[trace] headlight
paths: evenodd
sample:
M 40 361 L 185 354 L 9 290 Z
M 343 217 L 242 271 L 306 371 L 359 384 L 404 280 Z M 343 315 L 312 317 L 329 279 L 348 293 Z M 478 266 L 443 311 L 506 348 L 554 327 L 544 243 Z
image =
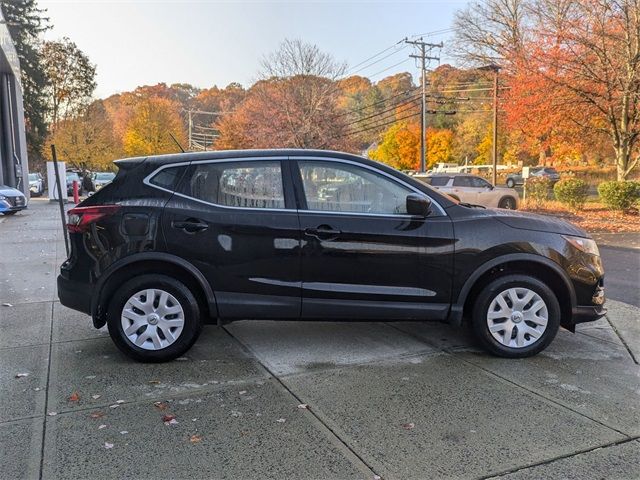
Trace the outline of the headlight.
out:
M 564 235 L 563 234 L 563 238 L 567 240 L 574 247 L 582 252 L 594 255 L 599 256 L 599 250 L 596 242 L 592 239 L 587 238 Z

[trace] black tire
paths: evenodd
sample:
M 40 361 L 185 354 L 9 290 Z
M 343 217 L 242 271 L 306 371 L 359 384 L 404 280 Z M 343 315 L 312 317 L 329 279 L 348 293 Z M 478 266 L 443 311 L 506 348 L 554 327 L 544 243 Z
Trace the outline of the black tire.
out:
M 515 180 L 511 178 L 508 178 L 506 184 L 509 188 L 514 188 L 515 186 Z
M 12 211 L 7 211 L 2 213 L 6 216 L 10 216 L 14 215 L 19 212 L 16 210 Z
M 156 274 L 149 274 L 136 277 L 122 285 L 112 297 L 107 309 L 107 323 L 110 336 L 118 348 L 129 357 L 140 362 L 156 363 L 169 361 L 181 356 L 191 348 L 201 333 L 202 325 L 198 303 L 192 292 L 181 282 L 168 276 Z M 161 289 L 171 294 L 178 301 L 184 312 L 184 325 L 182 331 L 174 343 L 164 348 L 156 350 L 147 350 L 140 347 L 131 342 L 124 333 L 121 322 L 121 314 L 126 302 L 136 293 L 148 288 Z
M 509 358 L 521 358 L 533 356 L 545 349 L 555 337 L 560 325 L 561 312 L 558 300 L 552 290 L 544 283 L 536 278 L 521 274 L 510 274 L 498 278 L 492 281 L 480 292 L 473 307 L 472 318 L 473 329 L 477 339 L 485 350 L 494 355 Z M 527 346 L 513 348 L 502 344 L 492 336 L 487 323 L 487 317 L 491 303 L 497 295 L 508 289 L 517 287 L 526 288 L 538 294 L 546 305 L 548 313 L 548 319 L 545 331 L 535 342 Z
M 515 210 L 517 207 L 516 199 L 510 196 L 506 196 L 501 199 L 499 203 L 499 208 Z

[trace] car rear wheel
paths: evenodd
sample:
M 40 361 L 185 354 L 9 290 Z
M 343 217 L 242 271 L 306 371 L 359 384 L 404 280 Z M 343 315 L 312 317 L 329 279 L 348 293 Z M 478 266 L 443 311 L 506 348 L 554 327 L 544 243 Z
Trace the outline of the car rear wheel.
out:
M 507 209 L 511 209 L 515 210 L 516 208 L 516 202 L 514 198 L 509 196 L 502 198 L 499 203 L 499 208 Z
M 509 188 L 514 188 L 515 186 L 515 180 L 511 178 L 508 178 L 506 183 Z
M 117 347 L 124 353 L 135 360 L 143 362 L 163 362 L 177 358 L 189 350 L 200 334 L 202 327 L 198 303 L 191 291 L 182 283 L 168 276 L 151 274 L 140 276 L 129 281 L 117 290 L 109 304 L 107 318 L 109 333 Z
M 473 327 L 477 338 L 485 349 L 495 355 L 510 358 L 520 358 L 535 355 L 547 347 L 556 335 L 560 324 L 560 306 L 554 293 L 546 284 L 533 277 L 517 274 L 512 274 L 495 279 L 482 290 L 476 300 L 473 312 Z

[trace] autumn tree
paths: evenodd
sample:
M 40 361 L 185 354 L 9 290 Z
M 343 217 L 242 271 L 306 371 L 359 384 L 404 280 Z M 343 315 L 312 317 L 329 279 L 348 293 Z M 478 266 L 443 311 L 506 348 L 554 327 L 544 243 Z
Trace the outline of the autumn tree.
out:
M 60 120 L 57 127 L 49 137 L 48 142 L 56 145 L 56 149 L 60 160 L 65 161 L 74 167 L 83 171 L 96 170 L 106 170 L 112 168 L 112 161 L 118 157 L 116 142 L 113 136 L 112 124 L 102 101 L 98 100 L 86 107 L 80 114 L 73 118 Z M 45 149 L 45 156 L 49 159 L 51 154 Z
M 45 16 L 45 10 L 38 7 L 36 0 L 0 0 L 0 7 L 16 49 L 20 65 L 27 142 L 30 160 L 38 158 L 47 134 L 47 103 L 45 95 L 47 80 L 42 59 L 40 35 L 50 28 L 48 20 Z
M 217 125 L 220 131 L 220 137 L 216 145 L 219 148 L 239 148 L 244 147 L 259 148 L 270 147 L 325 148 L 329 146 L 346 149 L 350 140 L 338 116 L 340 112 L 338 105 L 340 90 L 335 81 L 344 71 L 344 65 L 338 63 L 329 55 L 320 51 L 317 46 L 305 43 L 299 40 L 285 40 L 277 51 L 264 57 L 262 79 L 252 86 L 244 100 L 233 113 L 220 120 Z M 236 132 L 235 128 L 240 128 L 243 132 Z
M 484 2 L 473 2 L 456 16 L 456 46 L 465 59 L 476 65 L 499 62 L 505 69 L 504 73 L 514 89 L 505 108 L 522 110 L 508 112 L 508 116 L 517 123 L 534 127 L 530 133 L 545 149 L 554 138 L 573 135 L 575 140 L 606 135 L 615 158 L 618 179 L 625 179 L 638 162 L 640 138 L 640 0 L 488 0 Z M 532 125 L 522 113 L 528 108 L 539 111 L 537 126 Z
M 179 149 L 169 134 L 174 135 L 178 141 L 184 144 L 185 139 L 184 126 L 179 113 L 179 107 L 174 101 L 160 97 L 152 97 L 147 99 L 141 99 L 135 106 L 131 117 L 124 131 L 123 144 L 124 153 L 128 156 L 142 156 L 176 152 Z
M 74 116 L 88 104 L 96 87 L 95 77 L 96 69 L 85 54 L 69 39 L 65 37 L 59 41 L 45 42 L 42 48 L 42 56 L 44 69 L 48 82 L 45 92 L 49 107 L 52 128 L 55 129 L 60 120 L 66 120 Z

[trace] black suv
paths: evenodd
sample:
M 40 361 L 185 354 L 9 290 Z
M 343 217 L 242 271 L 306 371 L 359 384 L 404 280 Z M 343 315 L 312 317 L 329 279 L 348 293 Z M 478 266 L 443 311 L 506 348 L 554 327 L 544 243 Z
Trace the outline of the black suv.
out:
M 576 324 L 604 316 L 603 268 L 596 244 L 585 232 L 556 218 L 464 205 L 385 165 L 345 153 L 305 150 L 257 150 L 208 152 L 116 160 L 119 171 L 113 182 L 68 212 L 72 255 L 62 264 L 57 286 L 61 304 L 90 314 L 97 329 L 107 324 L 112 339 L 122 351 L 139 361 L 165 361 L 181 355 L 196 341 L 203 324 L 243 319 L 366 320 L 433 320 L 471 324 L 481 344 L 490 352 L 507 357 L 526 357 L 541 351 L 552 341 L 560 325 L 573 331 Z

